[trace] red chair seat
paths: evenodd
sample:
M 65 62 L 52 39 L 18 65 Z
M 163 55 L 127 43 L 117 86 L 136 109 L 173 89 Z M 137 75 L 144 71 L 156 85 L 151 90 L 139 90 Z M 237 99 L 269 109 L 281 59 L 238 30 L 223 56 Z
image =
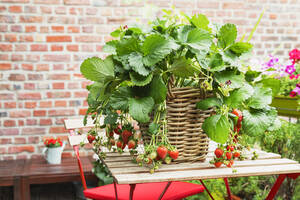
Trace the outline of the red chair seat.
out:
M 191 183 L 183 182 L 172 182 L 166 193 L 165 193 L 162 200 L 177 200 L 200 193 L 204 191 L 204 187 L 201 185 Z M 159 182 L 157 183 L 152 183 L 136 184 L 133 196 L 133 200 L 149 200 L 158 199 L 165 187 L 168 182 Z M 85 197 L 97 200 L 115 200 L 115 195 L 114 184 L 110 184 L 108 185 L 102 186 L 94 188 L 84 190 Z M 121 200 L 129 200 L 130 185 L 126 184 L 117 185 L 118 199 Z

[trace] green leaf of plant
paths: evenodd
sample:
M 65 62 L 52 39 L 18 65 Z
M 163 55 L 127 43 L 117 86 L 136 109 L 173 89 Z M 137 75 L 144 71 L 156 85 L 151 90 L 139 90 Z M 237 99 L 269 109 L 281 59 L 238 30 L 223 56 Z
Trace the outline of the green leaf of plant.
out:
M 102 90 L 104 85 L 102 84 L 104 83 L 96 82 L 93 84 L 88 86 L 89 93 L 88 96 L 87 100 L 89 107 L 95 107 L 97 103 L 97 99 L 101 93 L 101 89 Z
M 242 42 L 238 42 L 229 47 L 229 50 L 233 51 L 233 52 L 239 56 L 244 53 L 249 52 L 252 48 L 253 47 L 250 43 Z
M 222 72 L 216 73 L 215 76 L 216 80 L 220 83 L 224 84 L 225 85 L 227 81 L 231 80 L 229 81 L 232 83 L 228 86 L 231 88 L 239 88 L 243 86 L 245 79 L 244 81 L 244 76 L 242 74 L 238 75 L 234 74 L 234 72 L 232 71 L 224 71 Z
M 121 87 L 111 95 L 110 100 L 110 104 L 112 107 L 113 108 L 117 110 L 121 110 L 126 111 L 128 108 L 129 98 L 133 97 L 133 95 L 131 89 L 128 87 Z
M 252 108 L 257 109 L 262 109 L 266 107 L 270 104 L 271 104 L 272 100 L 272 91 L 270 88 L 266 88 L 259 86 L 255 86 L 254 89 L 254 93 L 248 100 L 247 105 Z
M 221 56 L 222 54 L 223 61 L 231 65 L 231 66 L 238 67 L 239 69 L 240 65 L 240 61 L 238 56 L 230 51 L 231 50 L 227 50 L 224 52 L 220 52 Z
M 111 36 L 114 37 L 119 37 L 121 32 L 120 28 L 118 29 L 117 29 L 110 33 Z
M 150 83 L 153 77 L 153 75 L 151 72 L 148 76 L 144 76 L 140 75 L 137 73 L 133 71 L 131 72 L 130 73 L 130 78 L 133 84 L 137 86 L 144 86 Z
M 218 46 L 224 49 L 229 46 L 233 44 L 235 42 L 237 35 L 237 30 L 235 25 L 233 24 L 228 24 L 230 23 L 223 25 L 220 29 L 217 35 L 218 41 Z
M 140 45 L 139 47 L 138 40 L 135 38 L 132 37 L 128 39 L 124 39 L 120 40 L 118 44 L 117 43 L 117 48 L 116 50 L 118 55 L 122 56 L 127 55 L 133 52 L 139 52 L 140 50 Z
M 243 118 L 242 125 L 243 131 L 247 134 L 251 136 L 255 136 L 259 134 L 264 133 L 268 128 L 275 120 L 277 115 L 276 109 L 271 108 L 270 110 L 250 110 L 252 111 L 244 110 L 243 113 Z
M 129 113 L 133 119 L 137 120 L 138 122 L 145 123 L 149 121 L 150 120 L 149 113 L 151 112 L 154 105 L 154 101 L 152 97 L 144 97 L 142 98 L 137 99 L 135 98 L 131 98 L 129 101 Z
M 102 50 L 106 53 L 115 55 L 116 54 L 116 50 L 118 42 L 117 40 L 112 40 L 108 42 L 104 45 Z
M 142 47 L 142 50 L 144 54 L 143 63 L 147 66 L 152 66 L 154 65 L 161 60 L 173 50 L 175 50 L 180 47 L 176 43 L 176 42 L 170 39 L 167 39 L 162 36 L 158 34 L 155 34 L 148 36 L 145 40 Z
M 143 61 L 143 56 L 140 54 L 136 52 L 134 52 L 130 54 L 128 58 L 129 64 L 132 68 L 134 71 L 143 76 L 147 76 L 150 72 L 151 70 L 148 68 L 144 66 Z
M 273 97 L 277 95 L 279 93 L 280 89 L 280 85 L 281 81 L 278 79 L 270 78 L 266 78 L 268 79 L 262 79 L 261 82 L 262 83 L 264 87 L 269 88 L 273 89 L 272 90 L 272 95 Z
M 257 71 L 248 70 L 245 75 L 245 78 L 247 82 L 253 82 L 255 78 L 256 78 L 262 73 Z
M 202 14 L 197 14 L 199 15 L 194 15 L 191 19 L 191 23 L 198 28 L 205 29 L 203 30 L 211 31 L 211 28 L 208 27 L 209 23 L 209 21 L 206 16 Z
M 115 124 L 117 122 L 118 114 L 116 113 L 110 113 L 106 115 L 104 120 L 104 124 Z
M 86 59 L 81 65 L 80 68 L 80 70 L 84 77 L 90 80 L 94 81 L 103 82 L 113 79 L 114 75 L 114 66 L 113 61 L 111 56 L 110 56 L 103 60 L 100 58 L 94 57 Z
M 154 100 L 156 104 L 158 104 L 164 102 L 166 100 L 167 90 L 166 84 L 164 82 L 161 76 L 155 75 L 157 76 L 154 76 L 150 85 L 150 95 Z
M 220 71 L 225 69 L 224 63 L 222 57 L 222 55 L 218 53 L 216 54 L 214 54 L 210 60 L 209 67 L 211 68 L 208 70 L 213 71 Z
M 254 92 L 254 90 L 252 86 L 248 84 L 244 84 L 244 86 L 231 92 L 230 96 L 225 98 L 225 102 L 229 107 L 234 108 L 239 108 L 241 106 L 242 102 L 246 100 L 252 96 Z
M 207 98 L 198 102 L 197 102 L 196 106 L 197 108 L 202 110 L 206 110 L 212 107 L 216 107 L 217 105 L 217 107 L 221 106 L 221 102 L 218 98 L 214 97 L 210 97 L 212 98 Z
M 194 73 L 198 74 L 200 73 L 200 69 L 195 65 L 193 63 L 191 59 L 187 59 L 184 57 L 182 57 L 178 59 L 174 61 L 174 62 L 171 66 L 169 71 L 176 75 L 177 76 L 185 78 L 187 78 L 194 75 Z
M 226 142 L 228 138 L 228 136 L 230 132 L 230 124 L 227 119 L 226 116 L 222 115 L 214 115 L 209 117 L 204 121 L 204 122 L 202 126 L 203 129 L 209 137 L 211 139 L 215 141 L 215 142 L 222 143 L 222 144 Z
M 154 134 L 155 135 L 159 132 L 160 126 L 159 124 L 152 122 L 149 124 L 149 128 L 148 131 L 151 135 Z
M 187 39 L 184 43 L 190 47 L 191 47 L 191 51 L 201 57 L 207 54 L 208 51 L 212 43 L 212 39 L 210 33 L 207 31 L 202 29 L 196 28 L 188 32 Z

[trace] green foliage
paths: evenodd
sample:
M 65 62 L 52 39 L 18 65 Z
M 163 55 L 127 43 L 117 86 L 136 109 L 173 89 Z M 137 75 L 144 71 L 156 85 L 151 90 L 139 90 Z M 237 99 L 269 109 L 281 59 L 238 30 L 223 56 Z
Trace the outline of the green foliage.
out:
M 166 98 L 167 92 L 167 88 L 161 76 L 156 75 L 152 80 L 149 91 L 150 91 L 150 95 L 154 100 L 156 104 L 158 104 L 164 102 Z
M 99 181 L 98 180 L 98 185 L 100 186 L 109 184 L 113 183 L 113 179 L 111 175 L 110 175 L 108 170 L 106 166 L 99 160 L 98 160 L 94 162 L 93 163 L 93 167 L 92 171 L 97 177 Z
M 269 88 L 264 88 L 256 86 L 254 88 L 254 93 L 248 100 L 247 105 L 252 108 L 257 109 L 262 109 L 266 107 L 270 104 L 271 104 L 272 100 L 272 90 Z
M 221 27 L 219 32 L 217 36 L 218 38 L 218 46 L 219 46 L 224 49 L 229 46 L 233 44 L 235 42 L 237 35 L 237 30 L 235 25 L 233 24 L 226 24 Z
M 218 99 L 214 97 L 210 97 L 212 98 L 207 98 L 198 102 L 197 103 L 196 105 L 198 109 L 205 110 L 209 109 L 209 108 L 217 106 L 220 107 L 222 102 Z
M 142 123 L 145 123 L 149 121 L 150 120 L 149 113 L 151 112 L 154 105 L 154 101 L 152 97 L 144 97 L 142 98 L 137 98 L 139 99 L 133 98 L 132 97 L 129 101 L 129 114 L 136 120 Z
M 228 86 L 231 88 L 238 88 L 242 87 L 245 81 L 244 78 L 245 77 L 241 74 L 238 75 L 231 71 L 224 71 L 222 72 L 216 73 L 215 76 L 217 81 L 222 84 L 225 85 L 227 81 L 230 81 L 232 83 Z
M 173 64 L 171 66 L 170 71 L 175 75 L 179 77 L 186 78 L 187 78 L 194 75 L 196 73 L 197 75 L 200 71 L 200 69 L 196 66 L 193 63 L 191 59 L 186 59 L 185 57 L 181 57 L 181 58 L 175 60 Z

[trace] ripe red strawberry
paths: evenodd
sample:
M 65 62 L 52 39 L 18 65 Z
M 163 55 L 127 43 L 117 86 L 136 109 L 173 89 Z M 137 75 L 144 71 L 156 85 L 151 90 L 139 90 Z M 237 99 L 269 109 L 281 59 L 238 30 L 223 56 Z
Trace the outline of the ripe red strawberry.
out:
M 161 146 L 157 148 L 157 152 L 159 157 L 162 159 L 164 159 L 166 156 L 168 151 L 166 147 L 162 146 Z
M 233 159 L 232 161 L 231 159 L 228 164 L 225 166 L 229 167 L 233 167 L 232 166 L 234 163 Z
M 230 151 L 234 151 L 235 147 L 232 145 L 228 145 L 227 148 L 228 152 L 230 149 Z
M 226 152 L 226 157 L 229 161 L 232 157 L 232 153 L 230 152 Z
M 122 133 L 122 138 L 124 143 L 127 144 L 128 142 L 129 137 L 133 136 L 132 135 L 132 132 L 128 130 L 124 130 Z
M 117 147 L 123 149 L 126 147 L 126 144 L 119 140 L 117 143 Z
M 120 125 L 118 125 L 117 128 L 114 129 L 114 132 L 119 135 L 121 134 L 122 130 L 122 126 Z
M 218 148 L 217 148 L 214 152 L 217 158 L 220 158 L 223 154 L 224 153 L 222 149 Z
M 243 118 L 242 113 L 241 111 L 237 109 L 233 109 L 232 114 L 236 115 L 238 117 L 238 121 L 242 121 Z
M 128 143 L 128 149 L 132 149 L 135 148 L 136 144 L 134 140 L 130 140 Z
M 176 160 L 177 159 L 179 155 L 179 151 L 177 150 L 173 150 L 175 151 L 168 151 L 168 153 L 172 159 Z
M 217 168 L 221 167 L 222 163 L 223 162 L 217 161 L 219 162 L 215 162 L 214 164 L 216 168 Z
M 113 137 L 114 136 L 114 132 L 112 131 L 110 131 L 109 134 L 110 137 Z
M 237 152 L 234 152 L 233 156 L 236 158 L 240 157 L 240 152 L 236 151 Z
M 95 140 L 95 136 L 92 135 L 88 135 L 88 139 L 89 143 L 91 143 Z

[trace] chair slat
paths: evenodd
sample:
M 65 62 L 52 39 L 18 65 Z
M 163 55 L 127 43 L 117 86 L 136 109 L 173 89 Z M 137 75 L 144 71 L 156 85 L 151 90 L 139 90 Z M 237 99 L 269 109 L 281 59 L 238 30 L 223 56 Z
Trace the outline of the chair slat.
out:
M 72 135 L 68 136 L 69 142 L 71 146 L 78 145 L 82 142 L 85 144 L 88 143 L 87 135 L 85 134 L 81 134 L 83 135 Z
M 68 119 L 64 120 L 65 129 L 69 130 L 71 129 L 75 129 L 89 127 L 94 127 L 94 123 L 92 122 L 95 121 L 90 118 L 92 117 L 88 117 L 87 120 L 87 124 L 85 125 L 83 124 L 83 120 L 84 118 L 83 117 L 81 118 Z M 101 119 L 102 122 L 103 118 L 103 116 Z

